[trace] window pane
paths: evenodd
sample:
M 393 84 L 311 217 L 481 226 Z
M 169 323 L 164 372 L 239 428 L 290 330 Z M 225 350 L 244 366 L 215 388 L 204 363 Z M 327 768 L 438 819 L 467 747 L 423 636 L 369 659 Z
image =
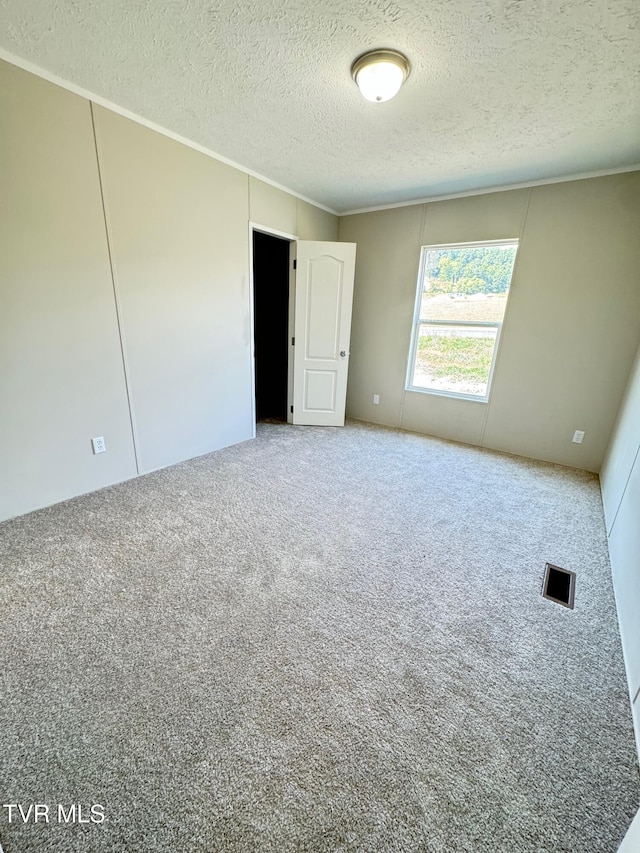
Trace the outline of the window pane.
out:
M 429 290 L 433 293 L 475 294 L 480 293 L 506 293 L 509 287 L 517 245 L 515 242 L 507 244 L 456 248 L 432 248 L 426 250 L 425 267 L 425 290 Z
M 426 320 L 480 322 L 499 322 L 503 320 L 507 299 L 507 293 L 497 294 L 482 294 L 464 295 L 442 294 L 435 295 L 425 292 L 422 299 L 420 318 Z
M 416 352 L 416 358 L 412 383 L 415 387 L 454 393 L 486 396 L 490 371 L 494 352 L 498 327 L 486 327 L 433 325 L 420 323 Z
M 518 243 L 497 241 L 493 243 L 423 247 L 418 313 L 415 319 L 413 351 L 415 359 L 409 368 L 409 388 L 488 399 L 489 384 L 499 331 L 504 317 Z

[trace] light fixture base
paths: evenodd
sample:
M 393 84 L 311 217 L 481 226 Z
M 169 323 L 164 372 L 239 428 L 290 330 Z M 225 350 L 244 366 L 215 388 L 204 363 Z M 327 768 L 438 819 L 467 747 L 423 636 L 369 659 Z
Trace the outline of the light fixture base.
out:
M 409 76 L 411 68 L 409 61 L 403 54 L 398 51 L 390 49 L 376 49 L 365 53 L 358 57 L 352 64 L 351 71 L 352 76 L 364 97 L 368 100 L 374 102 L 383 102 L 394 96 Z

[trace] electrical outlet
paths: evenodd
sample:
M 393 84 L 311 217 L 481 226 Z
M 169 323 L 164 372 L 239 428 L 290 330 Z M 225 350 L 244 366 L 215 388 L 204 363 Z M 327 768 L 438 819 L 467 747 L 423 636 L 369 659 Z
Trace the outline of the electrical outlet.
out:
M 105 441 L 104 437 L 100 436 L 91 439 L 92 446 L 94 455 L 102 453 L 106 451 Z
M 380 397 L 378 394 L 374 394 L 373 397 L 373 404 L 378 405 L 380 401 Z
M 583 441 L 585 435 L 585 431 L 577 430 L 574 433 L 572 441 L 573 441 L 573 443 L 581 444 Z

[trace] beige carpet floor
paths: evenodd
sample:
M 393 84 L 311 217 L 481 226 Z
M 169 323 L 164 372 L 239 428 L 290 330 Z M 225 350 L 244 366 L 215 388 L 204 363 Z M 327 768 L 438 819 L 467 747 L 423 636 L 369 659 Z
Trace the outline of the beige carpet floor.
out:
M 26 823 L 0 809 L 0 839 L 6 853 L 73 853 L 234 851 L 238 853 L 472 851 L 476 853 L 615 852 L 639 803 L 640 785 L 597 479 L 591 475 L 407 433 L 350 422 L 343 430 L 260 424 L 257 439 L 0 525 L 0 794 L 3 804 L 48 804 L 51 822 Z M 540 597 L 546 560 L 577 572 L 576 606 L 573 612 Z M 105 822 L 58 824 L 56 808 L 104 806 Z

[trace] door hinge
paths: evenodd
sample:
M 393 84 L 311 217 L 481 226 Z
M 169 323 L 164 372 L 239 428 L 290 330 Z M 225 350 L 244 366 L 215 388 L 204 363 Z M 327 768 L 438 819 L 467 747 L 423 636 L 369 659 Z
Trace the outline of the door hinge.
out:
M 292 413 L 294 412 L 294 408 L 292 404 L 290 407 L 290 412 Z
M 297 268 L 297 259 L 294 259 L 293 262 L 293 269 L 296 270 Z
M 295 346 L 295 337 L 292 337 L 291 341 L 291 345 L 294 346 Z

